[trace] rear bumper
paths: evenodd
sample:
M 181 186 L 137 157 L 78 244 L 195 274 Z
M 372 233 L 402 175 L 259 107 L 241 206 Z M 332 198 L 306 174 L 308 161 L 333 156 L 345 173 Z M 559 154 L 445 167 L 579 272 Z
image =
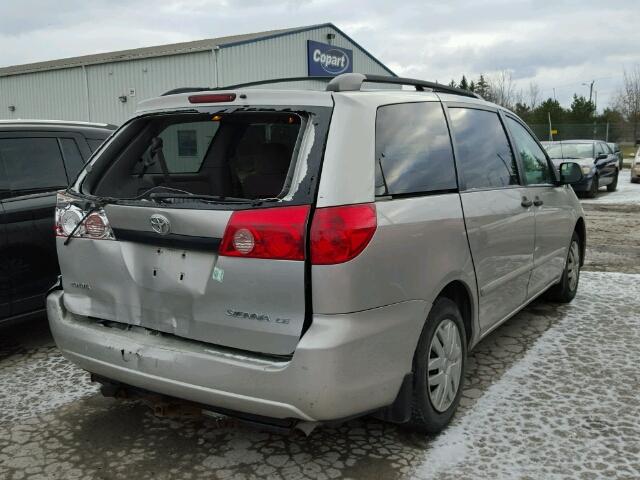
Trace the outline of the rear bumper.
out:
M 94 320 L 72 314 L 66 310 L 62 301 L 64 291 L 54 291 L 47 297 L 47 311 L 53 336 L 64 356 L 84 369 L 103 377 L 148 390 L 224 409 L 272 418 L 290 418 L 309 421 L 327 421 L 349 417 L 384 407 L 393 403 L 405 375 L 411 371 L 413 354 L 428 308 L 424 301 L 410 301 L 356 313 L 336 315 L 315 315 L 312 325 L 300 341 L 291 359 L 280 361 L 165 335 L 158 335 L 137 327 L 127 330 L 104 326 Z

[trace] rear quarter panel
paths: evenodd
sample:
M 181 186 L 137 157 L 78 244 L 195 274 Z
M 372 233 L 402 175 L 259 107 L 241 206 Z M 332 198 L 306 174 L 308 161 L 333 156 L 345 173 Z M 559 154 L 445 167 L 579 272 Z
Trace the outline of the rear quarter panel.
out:
M 430 305 L 445 286 L 453 280 L 463 281 L 472 297 L 473 318 L 475 318 L 476 292 L 475 275 L 469 250 L 459 193 L 444 194 L 376 202 L 378 227 L 370 243 L 360 255 L 351 261 L 342 264 L 312 267 L 313 312 L 325 314 L 353 312 L 411 300 L 421 300 Z M 415 320 L 423 323 L 425 318 Z

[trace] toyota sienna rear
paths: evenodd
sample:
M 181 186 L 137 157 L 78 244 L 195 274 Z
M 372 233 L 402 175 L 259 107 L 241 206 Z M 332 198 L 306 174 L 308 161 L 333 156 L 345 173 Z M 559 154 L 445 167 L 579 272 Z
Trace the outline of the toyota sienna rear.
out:
M 102 147 L 72 187 L 59 194 L 55 222 L 62 283 L 48 295 L 48 314 L 54 338 L 65 356 L 88 371 L 110 391 L 147 392 L 189 401 L 208 409 L 279 426 L 336 421 L 370 413 L 432 433 L 448 424 L 459 402 L 467 349 L 545 290 L 560 301 L 570 301 L 576 292 L 585 239 L 583 214 L 568 183 L 581 179 L 578 165 L 562 164 L 559 178 L 542 149 L 514 115 L 467 92 L 426 82 L 347 74 L 334 79 L 325 92 L 238 89 L 174 94 L 143 102 L 138 113 Z M 410 82 L 418 91 L 361 89 L 363 81 Z M 485 171 L 463 166 L 467 159 L 487 162 Z

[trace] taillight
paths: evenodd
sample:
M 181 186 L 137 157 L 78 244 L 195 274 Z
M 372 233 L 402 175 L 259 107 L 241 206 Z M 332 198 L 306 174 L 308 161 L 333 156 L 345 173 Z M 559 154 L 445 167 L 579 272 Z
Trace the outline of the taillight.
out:
M 321 265 L 336 264 L 346 262 L 354 258 L 364 250 L 375 233 L 377 226 L 376 211 L 375 204 L 358 204 L 342 206 L 319 208 L 315 211 L 310 231 L 310 248 L 312 264 Z
M 230 94 L 204 94 L 192 95 L 188 97 L 190 103 L 198 104 L 199 103 L 210 103 L 231 102 L 235 100 L 236 94 L 232 93 Z
M 57 203 L 55 215 L 55 230 L 56 236 L 63 237 L 68 237 L 73 234 L 73 237 L 83 238 L 113 240 L 115 237 L 106 215 L 102 208 L 96 208 L 86 204 L 84 201 L 62 193 L 58 193 L 57 198 Z
M 287 260 L 305 260 L 305 233 L 309 210 L 309 206 L 292 206 L 285 207 L 235 211 L 228 222 L 219 251 L 220 255 L 225 256 Z

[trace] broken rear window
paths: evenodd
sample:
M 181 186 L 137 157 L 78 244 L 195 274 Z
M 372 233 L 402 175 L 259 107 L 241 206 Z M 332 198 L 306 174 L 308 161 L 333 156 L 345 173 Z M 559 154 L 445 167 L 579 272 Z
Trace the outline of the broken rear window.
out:
M 130 136 L 93 188 L 93 195 L 122 199 L 136 199 L 149 191 L 168 190 L 197 195 L 208 195 L 226 198 L 254 199 L 281 198 L 286 195 L 290 185 L 307 120 L 304 114 L 272 112 L 240 112 L 227 114 L 178 114 L 144 117 L 124 127 L 131 129 Z

